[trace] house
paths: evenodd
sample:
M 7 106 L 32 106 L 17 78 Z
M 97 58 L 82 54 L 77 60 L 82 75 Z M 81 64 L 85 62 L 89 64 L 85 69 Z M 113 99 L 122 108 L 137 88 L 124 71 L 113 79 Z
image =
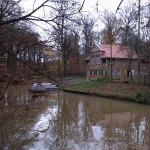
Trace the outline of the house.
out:
M 131 73 L 130 75 L 131 71 L 133 76 L 134 76 L 138 74 L 138 56 L 134 53 L 136 52 L 132 50 L 127 47 L 124 47 L 120 45 L 112 45 L 112 52 L 111 50 L 111 46 L 107 44 L 95 44 L 95 45 L 90 54 L 85 60 L 86 62 L 86 77 L 89 78 L 100 78 L 106 76 L 106 75 L 110 77 L 111 75 L 111 69 L 112 71 L 112 75 L 113 79 L 124 79 L 130 77 Z M 141 63 L 141 73 L 144 73 L 146 70 L 144 63 Z

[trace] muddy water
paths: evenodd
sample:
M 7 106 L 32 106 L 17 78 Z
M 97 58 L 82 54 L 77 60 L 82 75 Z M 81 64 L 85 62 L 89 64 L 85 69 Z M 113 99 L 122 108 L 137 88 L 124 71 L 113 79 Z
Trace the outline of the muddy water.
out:
M 90 96 L 80 95 L 62 92 L 55 92 L 42 95 L 34 95 L 28 92 L 27 87 L 23 86 L 16 86 L 9 88 L 5 96 L 4 102 L 0 104 L 0 149 L 3 150 L 130 150 L 136 150 L 140 149 L 145 150 L 150 150 L 150 106 L 114 100 Z

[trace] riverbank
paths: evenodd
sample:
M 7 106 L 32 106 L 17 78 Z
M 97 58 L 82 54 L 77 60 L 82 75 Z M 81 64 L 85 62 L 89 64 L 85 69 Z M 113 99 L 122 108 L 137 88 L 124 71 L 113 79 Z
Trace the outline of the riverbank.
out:
M 119 100 L 123 100 L 135 102 L 145 104 L 150 104 L 150 88 L 149 86 L 139 85 L 135 85 L 133 86 L 132 84 L 128 83 L 112 82 L 100 80 L 88 80 L 81 83 L 77 85 L 71 85 L 62 89 L 65 90 L 63 91 L 70 92 L 84 94 L 93 95 L 102 97 L 111 98 Z

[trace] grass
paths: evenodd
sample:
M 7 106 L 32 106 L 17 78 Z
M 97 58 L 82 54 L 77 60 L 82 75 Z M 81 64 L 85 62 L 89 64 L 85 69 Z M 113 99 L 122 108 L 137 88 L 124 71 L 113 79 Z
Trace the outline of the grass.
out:
M 150 104 L 150 96 L 149 98 L 150 92 L 150 87 L 141 85 L 134 85 L 134 89 L 132 85 L 133 84 L 125 83 L 116 83 L 110 82 L 106 80 L 107 81 L 99 80 L 88 80 L 90 81 L 85 81 L 81 83 L 78 85 L 71 86 L 64 88 L 64 91 L 79 93 L 94 95 L 101 96 L 105 97 L 118 99 L 123 100 L 127 100 L 140 103 Z

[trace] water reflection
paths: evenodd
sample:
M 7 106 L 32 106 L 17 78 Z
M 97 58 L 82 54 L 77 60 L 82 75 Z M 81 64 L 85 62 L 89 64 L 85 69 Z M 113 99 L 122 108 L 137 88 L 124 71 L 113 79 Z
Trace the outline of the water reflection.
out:
M 39 150 L 106 150 L 113 149 L 117 150 L 138 149 L 150 150 L 150 132 L 149 128 L 150 124 L 150 117 L 149 119 L 150 111 L 150 106 L 131 103 L 106 99 L 97 97 L 73 94 L 69 93 L 60 92 L 56 93 L 52 93 L 40 96 L 33 99 L 30 99 L 32 96 L 25 87 L 16 87 L 7 92 L 5 99 L 7 103 L 3 109 L 1 107 L 0 124 L 0 149 L 12 149 Z

